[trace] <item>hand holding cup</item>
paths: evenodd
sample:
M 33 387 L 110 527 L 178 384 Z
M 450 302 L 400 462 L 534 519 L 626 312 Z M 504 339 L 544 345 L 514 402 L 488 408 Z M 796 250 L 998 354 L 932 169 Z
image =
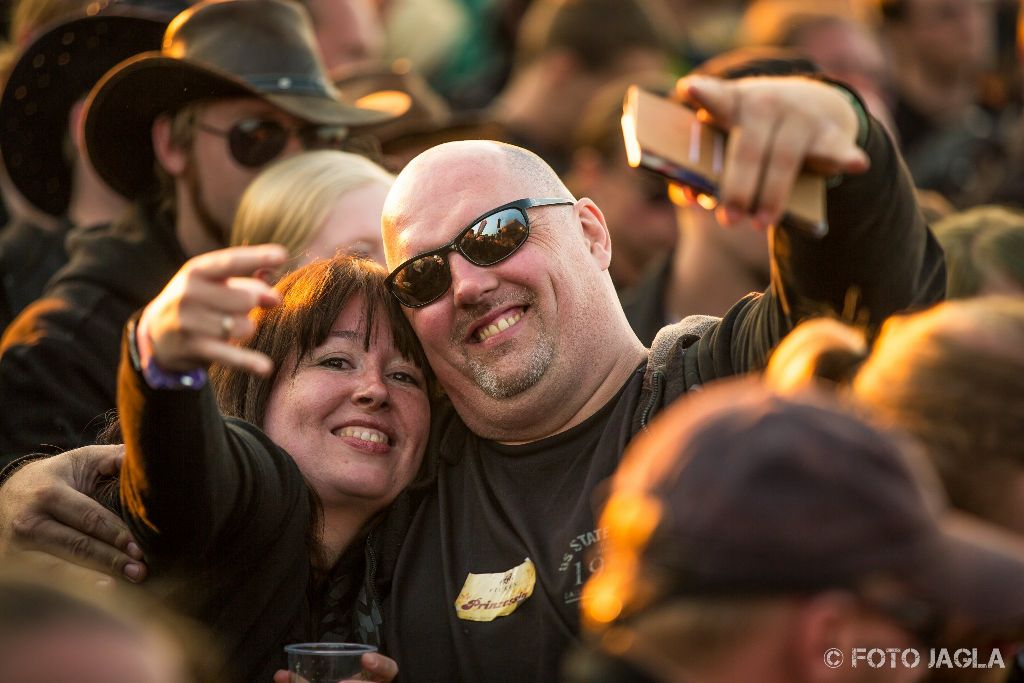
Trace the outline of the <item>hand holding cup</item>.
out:
M 274 683 L 340 683 L 351 680 L 372 681 L 379 683 L 389 683 L 397 676 L 398 668 L 396 661 L 376 652 L 376 646 L 350 643 L 304 643 L 286 646 L 289 664 L 289 671 L 278 671 L 274 678 Z

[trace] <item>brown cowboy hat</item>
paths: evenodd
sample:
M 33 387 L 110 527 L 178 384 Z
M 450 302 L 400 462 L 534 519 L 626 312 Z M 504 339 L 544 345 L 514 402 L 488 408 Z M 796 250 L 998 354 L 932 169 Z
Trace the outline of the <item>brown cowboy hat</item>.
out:
M 52 24 L 22 51 L 9 76 L 0 99 L 0 148 L 8 174 L 18 191 L 36 208 L 50 215 L 61 216 L 67 211 L 71 188 L 71 163 L 65 151 L 69 113 L 76 102 L 85 95 L 110 68 L 135 54 L 159 48 L 163 33 L 170 19 L 189 4 L 183 1 L 178 3 L 138 2 L 131 6 L 126 3 L 111 3 L 92 15 L 68 17 Z
M 319 56 L 309 17 L 297 3 L 280 0 L 205 0 L 177 16 L 168 27 L 161 52 L 143 53 L 126 61 L 107 74 L 90 95 L 85 120 L 86 149 L 95 169 L 110 186 L 130 199 L 155 186 L 154 157 L 150 136 L 152 124 L 158 115 L 207 98 L 258 97 L 310 124 L 344 127 L 364 126 L 388 120 L 391 114 L 346 103 L 328 79 Z

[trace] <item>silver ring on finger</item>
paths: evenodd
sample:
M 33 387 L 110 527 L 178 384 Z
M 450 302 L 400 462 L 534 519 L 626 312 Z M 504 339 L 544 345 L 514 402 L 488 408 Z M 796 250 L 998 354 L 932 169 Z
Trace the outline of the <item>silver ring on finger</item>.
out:
M 230 315 L 224 315 L 221 319 L 221 336 L 223 340 L 227 340 L 231 338 L 235 322 L 234 317 Z

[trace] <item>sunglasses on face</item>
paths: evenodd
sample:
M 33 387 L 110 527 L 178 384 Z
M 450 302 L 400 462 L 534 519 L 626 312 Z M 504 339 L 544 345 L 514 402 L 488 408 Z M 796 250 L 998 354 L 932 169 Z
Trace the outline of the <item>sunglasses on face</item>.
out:
M 436 249 L 422 253 L 402 263 L 386 278 L 388 289 L 403 306 L 414 308 L 426 306 L 441 297 L 451 285 L 451 274 L 447 256 L 452 252 L 458 252 L 472 264 L 482 267 L 492 266 L 514 254 L 526 241 L 529 235 L 529 222 L 526 209 L 543 206 L 572 205 L 574 201 L 556 198 L 540 199 L 522 199 L 500 206 L 477 218 L 459 232 L 452 241 Z
M 196 127 L 202 131 L 222 137 L 226 139 L 232 156 L 239 164 L 252 168 L 261 167 L 278 157 L 283 151 L 292 137 L 297 137 L 305 150 L 320 149 L 337 149 L 342 146 L 347 135 L 347 129 L 342 126 L 289 126 L 275 119 L 244 118 L 225 131 L 197 122 Z

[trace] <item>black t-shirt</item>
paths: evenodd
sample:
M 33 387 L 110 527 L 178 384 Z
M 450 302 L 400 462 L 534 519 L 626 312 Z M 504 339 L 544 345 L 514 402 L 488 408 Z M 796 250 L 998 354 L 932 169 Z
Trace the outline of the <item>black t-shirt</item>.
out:
M 395 582 L 385 615 L 390 655 L 399 662 L 402 681 L 540 681 L 557 679 L 561 656 L 579 631 L 579 602 L 583 585 L 602 560 L 596 550 L 603 533 L 596 525 L 594 492 L 614 471 L 627 444 L 643 376 L 642 366 L 601 410 L 573 429 L 530 444 L 508 446 L 470 436 L 459 461 L 441 466 L 436 489 L 418 509 L 398 559 Z M 463 594 L 468 574 L 492 574 Z M 465 618 L 504 610 L 512 612 L 485 622 Z M 532 568 L 537 579 L 528 580 Z

